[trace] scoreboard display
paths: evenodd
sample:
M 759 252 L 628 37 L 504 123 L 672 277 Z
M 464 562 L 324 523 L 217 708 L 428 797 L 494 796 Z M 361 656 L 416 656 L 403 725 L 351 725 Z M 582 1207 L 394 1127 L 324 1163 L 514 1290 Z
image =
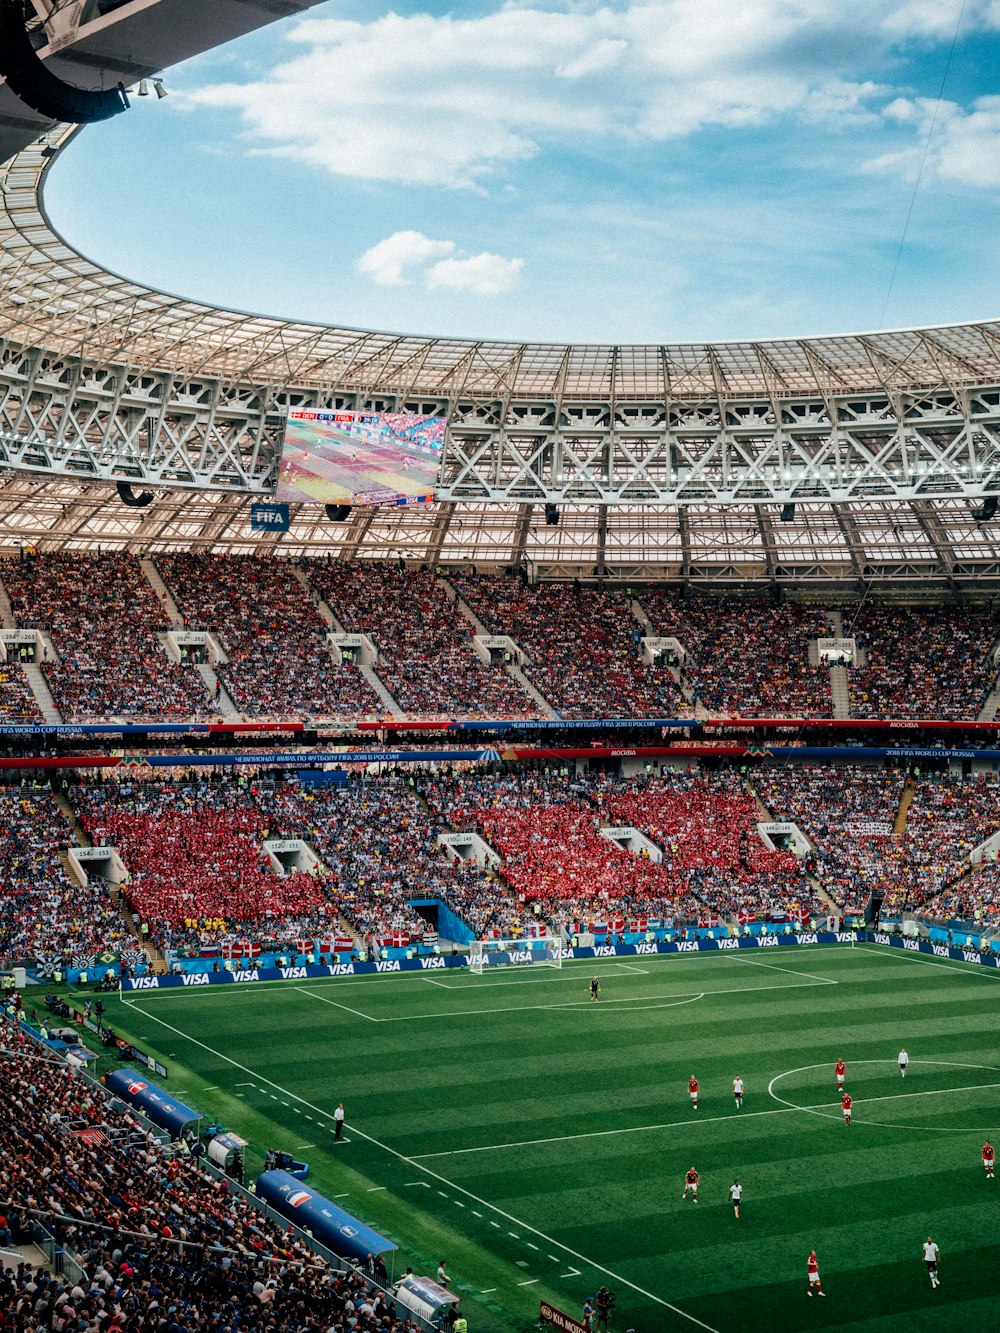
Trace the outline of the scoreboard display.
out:
M 276 496 L 276 501 L 357 506 L 427 504 L 433 502 L 444 437 L 445 418 L 404 413 L 373 413 L 297 410 L 288 414 Z

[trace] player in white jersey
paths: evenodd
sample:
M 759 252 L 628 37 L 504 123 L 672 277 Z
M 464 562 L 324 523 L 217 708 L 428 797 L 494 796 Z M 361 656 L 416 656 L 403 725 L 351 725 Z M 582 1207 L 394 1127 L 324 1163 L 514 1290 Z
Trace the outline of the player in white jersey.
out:
M 743 1188 L 737 1178 L 730 1187 L 729 1195 L 730 1201 L 734 1207 L 735 1219 L 740 1219 L 740 1206 Z
M 898 1057 L 898 1063 L 901 1075 L 904 1079 L 906 1076 L 909 1060 L 908 1054 L 905 1048 L 900 1050 Z
M 744 1083 L 741 1077 L 737 1076 L 733 1081 L 732 1087 L 735 1101 L 736 1109 L 742 1109 L 744 1089 Z
M 927 1266 L 932 1288 L 937 1288 L 940 1282 L 937 1269 L 940 1254 L 939 1248 L 929 1235 L 922 1247 L 924 1261 Z

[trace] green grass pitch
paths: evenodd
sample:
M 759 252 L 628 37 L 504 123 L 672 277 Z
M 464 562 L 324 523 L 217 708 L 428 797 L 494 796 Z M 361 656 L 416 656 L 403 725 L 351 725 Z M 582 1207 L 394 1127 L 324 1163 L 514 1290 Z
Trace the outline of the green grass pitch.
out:
M 534 1329 L 540 1297 L 575 1315 L 603 1281 L 618 1294 L 613 1328 L 641 1333 L 838 1330 L 860 1333 L 1000 1328 L 996 1262 L 1000 1237 L 1000 1182 L 986 1182 L 979 1154 L 984 1138 L 1000 1139 L 999 972 L 864 945 L 610 960 L 488 973 L 483 979 L 454 971 L 138 994 L 108 1007 L 115 1028 L 165 1058 L 172 1090 L 253 1141 L 301 1153 L 312 1165 L 311 1184 L 401 1244 L 395 1264 L 431 1273 L 445 1257 L 474 1333 Z M 932 1291 L 920 1253 L 928 1233 L 941 1246 L 941 1287 Z M 834 1072 L 836 1058 L 845 1058 L 855 1123 L 843 1124 Z M 807 1297 L 806 1258 L 817 1251 L 826 1299 Z M 681 1201 L 684 1173 L 693 1164 L 701 1173 L 700 1202 Z M 331 1116 L 339 1099 L 347 1106 L 346 1141 L 334 1147 Z M 742 1217 L 736 1221 L 727 1196 L 735 1176 L 744 1186 Z M 738 1073 L 746 1082 L 744 1110 L 736 1111 L 730 1083 Z M 895 1057 L 903 1044 L 911 1056 L 909 1075 L 901 1081 Z M 700 1109 L 689 1106 L 688 1077 L 701 1081 Z M 603 987 L 597 1004 L 586 993 L 595 972 Z

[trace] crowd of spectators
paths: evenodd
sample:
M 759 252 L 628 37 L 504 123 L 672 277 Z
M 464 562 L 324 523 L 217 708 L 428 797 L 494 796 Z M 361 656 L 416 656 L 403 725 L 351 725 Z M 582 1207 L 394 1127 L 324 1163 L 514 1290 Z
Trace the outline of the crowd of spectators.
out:
M 21 1268 L 0 1274 L 0 1311 L 7 1327 L 39 1333 L 159 1329 L 202 1333 L 237 1329 L 267 1333 L 300 1333 L 307 1328 L 360 1333 L 403 1333 L 417 1326 L 393 1313 L 392 1303 L 357 1270 L 335 1274 L 289 1229 L 268 1219 L 245 1194 L 200 1169 L 197 1161 L 162 1145 L 102 1092 L 66 1066 L 34 1058 L 21 1040 L 17 1053 L 0 1056 L 5 1111 L 0 1120 L 0 1209 L 11 1240 L 21 1242 L 36 1219 L 77 1257 L 84 1273 L 78 1278 Z M 5 1047 L 14 1032 L 4 1019 L 2 1036 Z
M 853 915 L 877 892 L 887 913 L 909 908 L 927 916 L 996 919 L 997 862 L 969 871 L 968 853 L 1000 829 L 1000 785 L 994 778 L 904 774 L 875 768 L 798 765 L 754 769 L 749 789 L 738 772 L 665 771 L 626 779 L 597 774 L 577 779 L 565 772 L 385 774 L 314 789 L 274 776 L 178 780 L 89 780 L 69 789 L 70 800 L 95 844 L 116 846 L 129 875 L 121 887 L 135 930 L 131 932 L 102 879 L 80 885 L 65 869 L 59 853 L 73 843 L 72 830 L 49 790 L 31 787 L 0 787 L 0 817 L 8 835 L 0 846 L 0 954 L 6 961 L 36 957 L 89 968 L 106 955 L 138 956 L 142 943 L 176 951 L 305 953 L 299 942 L 354 936 L 359 948 L 408 947 L 434 933 L 415 901 L 442 901 L 479 936 L 578 931 L 605 920 L 798 919 L 827 915 L 833 903 Z M 503 858 L 499 866 L 448 860 L 437 840 L 447 828 L 475 831 Z M 770 812 L 776 821 L 796 823 L 813 847 L 806 859 L 764 846 L 756 827 Z M 274 873 L 263 842 L 299 838 L 320 858 L 311 872 Z M 624 848 L 601 832 L 607 825 L 637 828 L 652 842 L 652 854 Z
M 600 813 L 611 824 L 638 828 L 663 849 L 664 863 L 684 886 L 685 893 L 714 914 L 735 920 L 751 916 L 801 918 L 828 914 L 831 904 L 816 893 L 795 853 L 766 847 L 756 828 L 762 817 L 761 809 L 737 771 L 677 772 L 665 770 L 661 775 L 630 779 L 602 779 L 593 795 Z
M 993 775 L 962 776 L 945 773 L 931 773 L 911 780 L 911 795 L 902 842 L 904 854 L 900 871 L 883 904 L 883 913 L 910 910 L 932 917 L 966 916 L 972 919 L 989 904 L 993 888 L 991 875 L 970 871 L 969 854 L 1000 830 L 1000 787 Z
M 43 719 L 33 693 L 30 688 L 19 663 L 15 659 L 0 663 L 0 720 L 4 725 L 35 724 L 41 723 Z
M 355 779 L 345 788 L 326 787 L 307 791 L 288 786 L 275 796 L 274 821 L 282 837 L 299 836 L 306 840 L 328 868 L 335 882 L 339 911 L 366 943 L 398 939 L 400 946 L 425 935 L 429 923 L 409 904 L 412 897 L 449 900 L 454 890 L 456 906 L 474 898 L 479 867 L 462 868 L 447 861 L 436 840 L 441 826 L 418 801 L 407 780 L 391 774 L 373 781 Z
M 945 890 L 939 893 L 932 902 L 919 909 L 923 915 L 945 922 L 954 920 L 983 934 L 996 936 L 1000 935 L 1000 864 L 992 857 L 960 874 L 950 882 Z
M 883 895 L 893 884 L 902 854 L 901 840 L 893 832 L 905 783 L 903 774 L 872 768 L 798 764 L 786 767 L 768 767 L 757 770 L 751 780 L 760 799 L 778 822 L 794 822 L 815 847 L 813 873 L 826 894 L 850 915 L 862 910 L 872 892 Z
M 0 960 L 6 965 L 24 960 L 90 966 L 104 953 L 134 952 L 135 940 L 128 934 L 120 911 L 111 901 L 106 882 L 95 879 L 85 886 L 67 872 L 58 854 L 74 843 L 69 823 L 49 789 L 24 786 L 0 786 L 0 914 Z
M 526 773 L 487 779 L 472 775 L 441 778 L 426 789 L 427 802 L 453 827 L 478 832 L 502 857 L 501 875 L 515 897 L 525 923 L 544 920 L 552 931 L 576 932 L 579 923 L 604 921 L 611 917 L 670 919 L 692 911 L 692 903 L 684 901 L 684 887 L 668 867 L 626 850 L 600 833 L 600 817 L 588 798 L 588 786 L 557 775 Z
M 271 719 L 374 716 L 384 711 L 382 703 L 355 665 L 332 658 L 326 640 L 328 628 L 286 561 L 238 555 L 219 556 L 186 554 L 157 556 L 157 568 L 180 611 L 185 629 L 211 632 L 219 638 L 229 660 L 216 666 L 216 673 L 239 713 L 245 717 Z
M 57 708 L 65 721 L 128 720 L 163 721 L 213 717 L 218 713 L 196 669 L 170 661 L 157 635 L 171 628 L 169 621 L 137 559 L 119 553 L 93 555 L 49 554 L 2 561 L 0 573 L 19 627 L 49 631 L 58 659 L 40 664 Z
M 883 770 L 828 765 L 759 770 L 753 779 L 761 798 L 779 820 L 795 822 L 816 847 L 814 873 L 829 894 L 853 913 L 863 909 L 872 891 L 882 900 L 882 914 L 890 918 L 908 910 L 930 917 L 963 916 L 973 918 L 994 902 L 993 875 L 988 871 L 969 870 L 969 854 L 1000 829 L 1000 786 L 992 775 L 959 776 L 941 772 L 914 776 Z
M 399 438 L 404 441 L 412 441 L 427 449 L 440 449 L 443 443 L 445 431 L 445 418 L 438 416 L 429 416 L 422 414 L 385 412 L 380 415 L 380 420 Z
M 440 826 L 420 803 L 405 780 L 391 775 L 375 780 L 354 780 L 346 787 L 301 788 L 292 781 L 178 782 L 124 780 L 74 786 L 69 796 L 84 828 L 98 845 L 116 845 L 130 876 L 122 888 L 131 908 L 148 927 L 151 943 L 176 952 L 230 951 L 244 945 L 248 952 L 297 953 L 299 941 L 342 938 L 341 918 L 365 948 L 411 944 L 429 932 L 428 922 L 410 905 L 410 898 L 442 899 L 474 924 L 502 912 L 502 903 L 492 907 L 483 866 L 449 862 L 437 843 Z M 302 839 L 320 859 L 314 873 L 273 874 L 262 843 L 270 839 Z
M 660 587 L 598 589 L 562 582 L 530 584 L 515 576 L 460 572 L 448 578 L 488 632 L 514 639 L 526 677 L 565 718 L 679 716 L 693 711 L 735 716 L 832 716 L 829 668 L 809 663 L 809 644 L 832 633 L 827 611 L 802 603 L 688 596 Z M 57 656 L 41 664 L 58 709 L 67 721 L 206 719 L 220 712 L 193 663 L 173 663 L 158 638 L 172 624 L 137 558 L 120 553 L 24 555 L 0 561 L 0 573 L 18 626 L 49 632 Z M 287 560 L 249 555 L 158 555 L 158 568 L 180 611 L 179 628 L 213 632 L 229 657 L 216 671 L 239 713 L 253 719 L 379 717 L 385 706 L 358 666 L 327 649 L 327 626 Z M 303 563 L 310 581 L 348 631 L 369 634 L 379 651 L 377 670 L 405 712 L 415 715 L 532 717 L 537 706 L 502 667 L 483 664 L 472 648 L 470 629 L 430 570 L 407 570 L 385 562 L 320 562 Z M 870 599 L 841 608 L 844 635 L 856 639 L 865 661 L 848 667 L 852 717 L 976 719 L 998 675 L 990 653 L 1000 631 L 1000 614 L 989 609 L 900 607 Z M 37 722 L 39 712 L 15 662 L 0 666 L 0 721 Z M 645 661 L 640 640 L 648 634 L 677 639 L 683 650 L 672 663 Z M 412 414 L 396 414 L 401 435 L 437 427 Z
M 809 664 L 809 641 L 831 636 L 830 622 L 825 612 L 817 607 L 787 601 L 779 605 L 755 599 L 682 597 L 675 591 L 643 588 L 639 600 L 658 637 L 675 637 L 685 652 L 680 680 L 692 695 L 692 706 L 716 715 L 758 717 L 832 717 L 832 705 L 829 666 Z
M 998 673 L 989 652 L 1000 631 L 1000 618 L 992 611 L 951 607 L 946 610 L 889 606 L 868 600 L 857 610 L 846 606 L 843 612 L 844 632 L 855 638 L 866 654 L 865 666 L 852 668 L 849 675 L 851 717 L 864 718 L 907 718 L 976 719 Z
M 459 594 L 489 633 L 510 636 L 524 652 L 523 672 L 562 717 L 573 719 L 597 717 L 676 717 L 682 696 L 668 667 L 648 665 L 641 656 L 642 627 L 631 608 L 630 597 L 622 590 L 598 591 L 564 583 L 527 584 L 515 577 L 460 574 L 449 577 Z
M 377 673 L 407 715 L 498 718 L 539 716 L 539 709 L 501 664 L 487 666 L 474 652 L 471 629 L 430 570 L 409 570 L 374 562 L 335 563 L 313 565 L 309 580 L 347 632 L 368 634 L 378 650 Z
M 211 784 L 143 783 L 126 780 L 75 786 L 69 796 L 82 825 L 95 844 L 116 847 L 129 875 L 121 890 L 155 946 L 175 950 L 249 942 L 280 948 L 290 939 L 320 934 L 335 916 L 328 877 L 305 873 L 273 874 L 262 842 L 269 837 L 267 818 L 256 798 L 255 790 L 241 783 Z

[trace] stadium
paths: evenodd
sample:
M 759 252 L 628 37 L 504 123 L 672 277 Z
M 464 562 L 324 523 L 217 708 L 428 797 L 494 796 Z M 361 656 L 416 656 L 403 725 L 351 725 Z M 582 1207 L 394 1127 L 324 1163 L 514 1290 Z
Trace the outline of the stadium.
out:
M 999 1066 L 994 988 L 1000 983 L 1000 321 L 746 342 L 636 344 L 476 340 L 296 322 L 173 296 L 87 258 L 46 209 L 47 178 L 89 123 L 128 112 L 130 96 L 165 96 L 166 70 L 313 5 L 160 0 L 72 4 L 0 0 L 0 1068 L 0 1317 L 12 1329 L 188 1333 L 617 1330 L 641 1333 L 993 1328 Z

